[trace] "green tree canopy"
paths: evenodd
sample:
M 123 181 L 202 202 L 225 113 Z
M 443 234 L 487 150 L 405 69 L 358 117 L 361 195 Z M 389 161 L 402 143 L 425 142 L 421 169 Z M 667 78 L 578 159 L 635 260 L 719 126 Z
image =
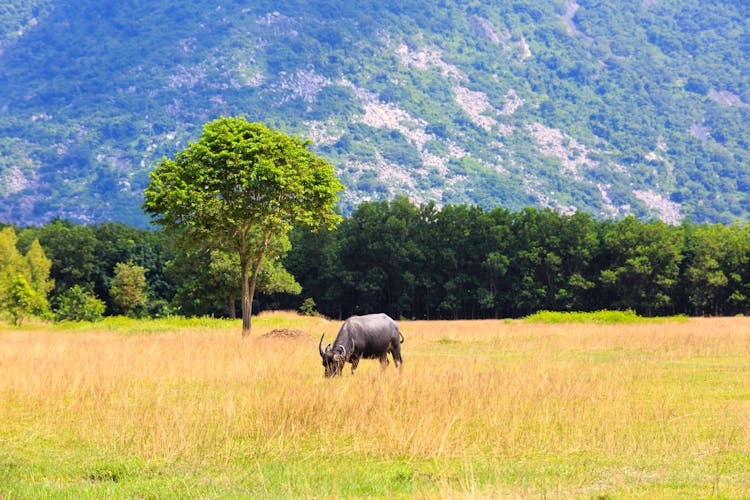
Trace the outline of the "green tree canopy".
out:
M 47 294 L 54 288 L 54 280 L 50 279 L 51 261 L 46 256 L 38 240 L 34 239 L 24 255 L 17 249 L 18 239 L 13 227 L 7 227 L 0 231 L 0 302 L 10 314 L 15 324 L 20 324 L 24 317 L 30 314 L 42 316 L 48 312 Z
M 35 293 L 45 298 L 49 292 L 54 288 L 55 283 L 50 277 L 50 273 L 52 265 L 52 261 L 46 257 L 45 253 L 38 240 L 34 240 L 29 249 L 25 255 L 25 259 L 28 271 L 29 283 Z
M 23 275 L 18 274 L 12 280 L 9 288 L 6 306 L 14 325 L 20 326 L 24 318 L 33 312 L 35 297 L 35 292 L 29 285 Z
M 265 258 L 274 258 L 273 250 L 295 225 L 332 227 L 341 219 L 334 210 L 338 192 L 344 188 L 336 178 L 332 164 L 308 151 L 309 142 L 271 129 L 260 123 L 250 123 L 244 118 L 224 117 L 206 124 L 199 140 L 175 155 L 174 159 L 164 158 L 150 175 L 151 181 L 145 192 L 144 208 L 154 222 L 176 233 L 182 245 L 206 247 L 236 253 L 239 257 L 242 281 L 243 336 L 250 333 L 252 304 L 257 278 Z
M 93 322 L 101 320 L 106 308 L 105 303 L 99 299 L 91 292 L 87 291 L 78 285 L 75 285 L 61 294 L 56 300 L 55 321 L 86 321 Z
M 110 295 L 114 303 L 127 315 L 136 307 L 146 303 L 146 296 L 144 292 L 146 285 L 146 268 L 132 264 L 118 263 L 115 267 L 114 274 L 110 288 Z

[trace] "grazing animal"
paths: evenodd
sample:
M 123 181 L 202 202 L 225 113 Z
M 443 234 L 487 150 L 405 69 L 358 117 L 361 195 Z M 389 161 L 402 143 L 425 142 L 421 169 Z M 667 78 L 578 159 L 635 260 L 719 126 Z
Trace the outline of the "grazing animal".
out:
M 345 362 L 351 363 L 351 371 L 353 375 L 361 358 L 379 359 L 383 370 L 390 364 L 387 356 L 390 352 L 400 373 L 403 362 L 400 349 L 404 339 L 395 322 L 384 313 L 359 316 L 352 316 L 345 321 L 338 334 L 332 347 L 329 343 L 324 351 L 322 347 L 324 334 L 319 341 L 319 351 L 325 371 L 325 377 L 331 377 L 341 375 Z

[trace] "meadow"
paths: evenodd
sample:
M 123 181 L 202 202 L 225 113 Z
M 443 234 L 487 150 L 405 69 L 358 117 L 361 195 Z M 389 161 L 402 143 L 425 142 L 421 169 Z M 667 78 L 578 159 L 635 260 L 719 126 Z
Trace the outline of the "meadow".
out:
M 363 360 L 353 377 L 347 365 L 342 378 L 324 379 L 316 344 L 323 332 L 331 343 L 342 322 L 281 312 L 254 317 L 252 337 L 241 339 L 239 322 L 216 320 L 147 320 L 108 319 L 98 324 L 40 325 L 0 328 L 0 498 L 71 498 L 402 497 L 435 498 L 488 497 L 738 498 L 750 496 L 750 318 L 684 318 L 663 322 L 520 321 L 402 321 L 404 368 L 400 376 L 392 365 L 383 373 L 377 361 Z

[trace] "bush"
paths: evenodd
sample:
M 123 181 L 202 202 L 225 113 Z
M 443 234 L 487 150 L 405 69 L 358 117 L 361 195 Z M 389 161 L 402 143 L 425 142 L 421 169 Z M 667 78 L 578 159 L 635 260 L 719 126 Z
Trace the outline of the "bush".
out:
M 615 310 L 602 310 L 591 312 L 568 312 L 540 311 L 524 318 L 525 321 L 543 323 L 593 323 L 606 324 L 627 323 L 650 322 L 675 321 L 683 321 L 687 320 L 687 316 L 676 316 L 668 317 L 648 318 L 637 315 L 634 311 L 630 310 L 623 311 Z
M 93 294 L 82 289 L 79 285 L 75 285 L 60 295 L 57 301 L 57 307 L 54 313 L 55 321 L 86 321 L 93 322 L 101 320 L 106 307 L 104 303 Z
M 306 316 L 315 316 L 316 312 L 315 308 L 316 304 L 313 298 L 307 297 L 303 302 L 299 308 L 300 313 Z

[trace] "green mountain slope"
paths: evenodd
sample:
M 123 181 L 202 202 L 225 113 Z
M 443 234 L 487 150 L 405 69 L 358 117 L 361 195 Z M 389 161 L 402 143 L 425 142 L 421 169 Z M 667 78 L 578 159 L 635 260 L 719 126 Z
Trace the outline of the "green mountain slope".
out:
M 565 213 L 580 209 L 603 218 L 629 214 L 675 222 L 689 215 L 695 221 L 729 221 L 750 216 L 750 8 L 744 0 L 647 0 L 624 3 L 612 0 L 514 1 L 271 1 L 12 0 L 0 12 L 0 220 L 30 224 L 61 216 L 79 222 L 111 220 L 144 226 L 140 196 L 155 162 L 196 138 L 202 124 L 220 115 L 243 115 L 313 140 L 314 149 L 331 160 L 348 189 L 341 200 L 345 213 L 361 201 L 407 193 L 413 200 L 504 206 L 514 211 L 529 205 L 552 207 Z

